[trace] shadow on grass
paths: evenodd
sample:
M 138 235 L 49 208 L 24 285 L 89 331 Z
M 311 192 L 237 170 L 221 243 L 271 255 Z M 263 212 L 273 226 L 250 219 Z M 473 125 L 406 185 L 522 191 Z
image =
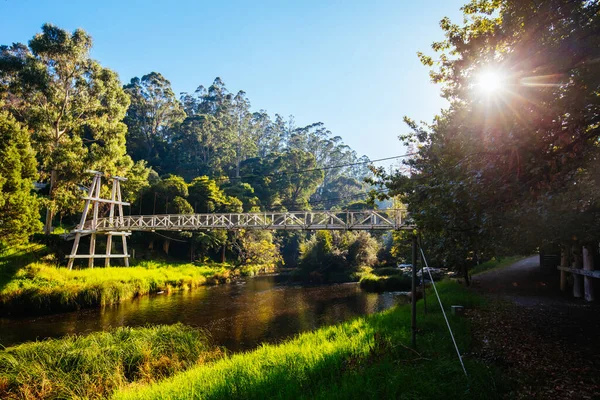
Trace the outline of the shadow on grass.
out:
M 40 260 L 43 256 L 47 255 L 49 251 L 46 246 L 38 244 L 32 244 L 17 248 L 6 248 L 0 255 L 0 292 L 5 288 L 7 284 L 11 282 L 20 269 L 24 268 L 31 264 Z

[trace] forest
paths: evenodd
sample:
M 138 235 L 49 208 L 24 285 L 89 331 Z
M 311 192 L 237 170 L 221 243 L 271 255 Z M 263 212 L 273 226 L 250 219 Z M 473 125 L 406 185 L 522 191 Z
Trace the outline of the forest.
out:
M 40 231 L 46 234 L 67 232 L 76 225 L 83 206 L 82 197 L 91 180 L 88 170 L 100 171 L 110 176 L 128 177 L 123 186 L 124 200 L 131 203 L 124 213 L 141 215 L 296 210 L 363 209 L 374 206 L 374 187 L 364 180 L 371 175 L 368 156 L 360 155 L 320 122 L 298 127 L 293 116 L 271 115 L 265 110 L 254 111 L 245 91 L 230 92 L 220 78 L 189 93 L 174 94 L 168 79 L 158 72 L 150 72 L 123 85 L 116 73 L 91 58 L 92 37 L 81 29 L 71 32 L 46 23 L 27 45 L 19 43 L 0 46 L 0 117 L 2 122 L 1 201 L 0 233 L 6 246 L 23 244 Z M 170 234 L 139 233 L 132 238 L 139 257 L 168 257 L 189 261 L 232 261 L 236 264 L 245 264 L 296 267 L 301 247 L 306 254 L 316 241 L 304 233 L 197 231 Z M 343 241 L 347 251 L 349 246 L 363 236 L 347 233 Z M 377 251 L 378 244 L 365 239 L 369 246 L 368 251 Z M 100 213 L 107 214 L 107 206 Z

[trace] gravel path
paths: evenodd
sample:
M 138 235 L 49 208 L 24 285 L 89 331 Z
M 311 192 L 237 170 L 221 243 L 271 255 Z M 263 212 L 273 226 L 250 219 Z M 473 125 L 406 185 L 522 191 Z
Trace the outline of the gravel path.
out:
M 530 399 L 600 399 L 600 305 L 573 298 L 571 294 L 559 291 L 559 272 L 555 270 L 542 271 L 539 266 L 539 256 L 532 256 L 519 261 L 506 268 L 487 272 L 473 277 L 473 288 L 491 298 L 492 302 L 488 310 L 471 310 L 466 314 L 473 320 L 473 332 L 476 351 L 471 355 L 495 364 L 502 368 L 515 383 L 514 391 L 509 394 L 508 398 Z

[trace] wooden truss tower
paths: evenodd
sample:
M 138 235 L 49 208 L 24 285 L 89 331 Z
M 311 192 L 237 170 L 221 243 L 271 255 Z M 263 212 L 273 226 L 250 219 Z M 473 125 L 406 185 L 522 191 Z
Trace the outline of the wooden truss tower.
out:
M 80 223 L 74 231 L 75 235 L 74 241 L 71 253 L 68 257 L 68 269 L 72 269 L 75 259 L 88 259 L 88 267 L 93 268 L 95 258 L 105 258 L 105 267 L 109 267 L 111 258 L 123 258 L 125 266 L 129 266 L 129 256 L 127 248 L 127 237 L 132 233 L 124 231 L 105 231 L 97 232 L 98 222 L 99 207 L 101 203 L 109 204 L 109 213 L 108 220 L 111 224 L 117 221 L 122 223 L 124 218 L 123 207 L 130 204 L 122 201 L 120 182 L 126 180 L 126 178 L 115 176 L 111 177 L 107 176 L 112 182 L 111 199 L 104 199 L 100 197 L 103 173 L 96 171 L 86 171 L 93 174 L 93 179 L 87 195 L 83 197 L 85 203 Z M 97 233 L 103 234 L 107 237 L 105 254 L 96 254 L 96 239 Z M 122 242 L 123 254 L 112 254 L 112 240 L 113 236 L 121 236 Z M 82 236 L 90 236 L 89 254 L 77 254 Z M 92 217 L 88 222 L 87 217 L 91 210 Z

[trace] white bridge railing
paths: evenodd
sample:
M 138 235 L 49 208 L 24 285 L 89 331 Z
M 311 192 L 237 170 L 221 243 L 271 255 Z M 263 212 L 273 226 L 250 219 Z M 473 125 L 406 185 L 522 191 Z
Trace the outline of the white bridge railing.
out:
M 95 224 L 93 220 L 86 222 L 81 232 L 87 231 L 104 232 L 169 230 L 173 231 L 186 230 L 231 229 L 307 230 L 389 230 L 410 229 L 414 228 L 407 219 L 407 210 L 370 210 L 368 211 L 300 211 L 278 212 L 194 214 L 143 215 L 135 216 L 122 216 L 111 218 L 98 218 Z

